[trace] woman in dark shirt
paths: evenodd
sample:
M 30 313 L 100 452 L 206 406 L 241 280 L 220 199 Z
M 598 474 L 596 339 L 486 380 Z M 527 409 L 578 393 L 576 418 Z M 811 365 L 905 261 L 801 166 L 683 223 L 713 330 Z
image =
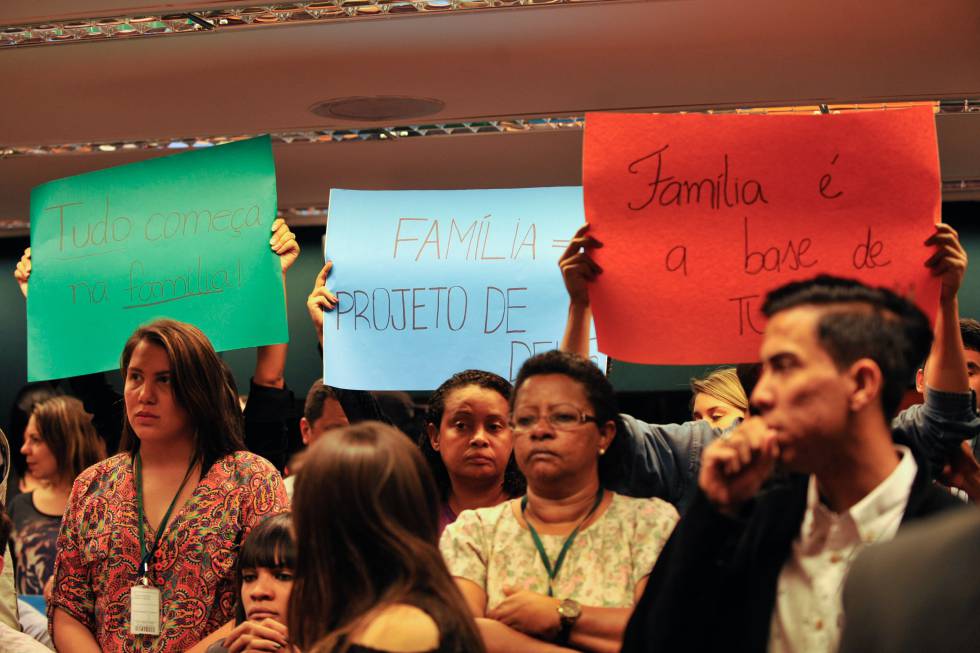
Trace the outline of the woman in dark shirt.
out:
M 56 543 L 62 519 L 75 478 L 87 468 L 105 458 L 105 445 L 92 424 L 92 415 L 88 414 L 79 400 L 68 396 L 56 396 L 39 403 L 34 407 L 24 432 L 24 444 L 19 451 L 25 456 L 27 468 L 39 484 L 37 489 L 17 496 L 11 503 L 9 512 L 15 526 L 13 542 L 17 566 L 17 589 L 19 594 L 42 594 L 44 586 L 52 574 L 56 555 Z

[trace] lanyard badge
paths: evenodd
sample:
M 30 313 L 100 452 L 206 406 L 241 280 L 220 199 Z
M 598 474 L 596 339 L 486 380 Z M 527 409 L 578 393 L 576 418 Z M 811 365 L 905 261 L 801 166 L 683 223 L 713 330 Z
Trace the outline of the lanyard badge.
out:
M 130 633 L 134 635 L 145 635 L 158 636 L 160 632 L 161 611 L 160 606 L 160 590 L 150 585 L 145 575 L 139 583 L 131 588 L 130 597 L 131 602 L 130 621 Z
M 190 476 L 196 463 L 192 461 L 182 482 L 162 519 L 151 548 L 147 547 L 144 522 L 145 518 L 144 511 L 142 485 L 142 466 L 140 454 L 137 453 L 134 460 L 134 480 L 136 488 L 138 515 L 138 528 L 141 556 L 139 567 L 137 584 L 132 587 L 130 593 L 130 633 L 134 635 L 144 635 L 159 636 L 161 629 L 161 594 L 160 589 L 150 584 L 148 576 L 149 572 L 149 563 L 157 549 L 166 530 L 171 513 Z

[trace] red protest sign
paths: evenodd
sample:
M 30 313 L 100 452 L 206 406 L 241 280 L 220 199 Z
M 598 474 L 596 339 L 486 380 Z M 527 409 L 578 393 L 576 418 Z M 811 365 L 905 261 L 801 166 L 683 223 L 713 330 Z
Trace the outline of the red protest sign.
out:
M 813 116 L 588 114 L 586 121 L 583 170 L 585 210 L 592 234 L 605 244 L 592 254 L 604 271 L 589 290 L 600 350 L 623 361 L 658 364 L 706 364 L 757 360 L 764 319 L 757 310 L 767 291 L 791 280 L 827 273 L 892 288 L 914 299 L 930 316 L 935 313 L 940 286 L 924 266 L 930 250 L 923 246 L 940 214 L 940 182 L 935 124 L 931 107 L 910 109 Z

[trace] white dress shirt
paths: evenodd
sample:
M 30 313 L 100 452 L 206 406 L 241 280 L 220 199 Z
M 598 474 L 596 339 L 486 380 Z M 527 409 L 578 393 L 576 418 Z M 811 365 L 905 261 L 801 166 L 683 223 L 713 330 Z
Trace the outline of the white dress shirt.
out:
M 842 514 L 835 513 L 821 502 L 815 477 L 810 476 L 806 510 L 799 534 L 793 543 L 791 553 L 780 573 L 771 625 L 769 647 L 770 653 L 832 653 L 837 651 L 843 624 L 841 593 L 846 575 L 855 557 L 869 544 L 891 540 L 895 536 L 905 511 L 918 468 L 909 449 L 895 445 L 902 460 L 888 477 L 866 496 Z

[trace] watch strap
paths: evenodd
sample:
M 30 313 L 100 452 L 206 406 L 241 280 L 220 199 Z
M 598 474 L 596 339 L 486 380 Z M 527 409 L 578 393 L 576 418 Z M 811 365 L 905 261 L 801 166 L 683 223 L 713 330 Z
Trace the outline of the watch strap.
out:
M 581 614 L 581 606 L 576 602 L 570 599 L 566 599 L 559 604 L 557 609 L 560 621 L 560 628 L 556 639 L 556 643 L 563 645 L 567 644 L 570 638 L 571 631 Z M 573 615 L 566 614 L 565 608 L 572 608 Z

